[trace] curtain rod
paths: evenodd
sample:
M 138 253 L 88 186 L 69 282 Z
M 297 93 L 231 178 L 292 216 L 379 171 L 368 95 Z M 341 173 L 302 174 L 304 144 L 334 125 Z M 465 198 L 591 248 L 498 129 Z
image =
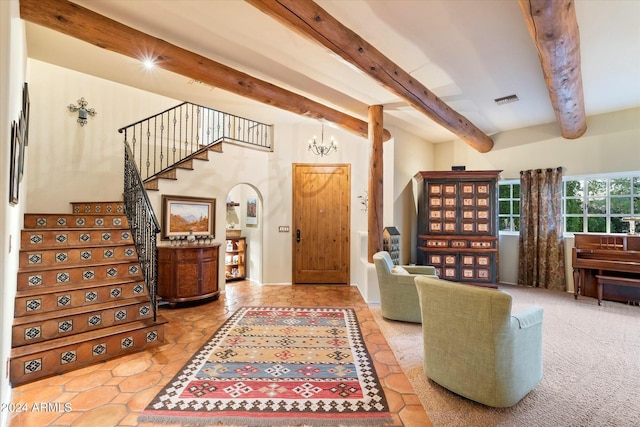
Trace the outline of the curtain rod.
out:
M 520 171 L 520 174 L 522 174 L 526 172 L 531 172 L 535 170 L 530 170 L 528 171 Z M 535 171 L 538 173 L 540 173 L 544 170 L 542 169 L 537 169 Z M 557 167 L 556 170 L 560 172 L 562 171 L 562 167 Z M 554 169 L 552 168 L 547 168 L 546 171 L 548 172 L 550 172 Z

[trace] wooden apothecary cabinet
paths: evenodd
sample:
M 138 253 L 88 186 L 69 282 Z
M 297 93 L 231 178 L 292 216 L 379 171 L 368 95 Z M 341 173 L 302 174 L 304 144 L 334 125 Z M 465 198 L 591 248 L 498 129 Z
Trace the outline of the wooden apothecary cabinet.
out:
M 421 265 L 431 265 L 435 267 L 440 277 L 449 280 L 483 284 L 495 284 L 498 280 L 498 226 L 497 203 L 497 185 L 499 170 L 487 171 L 425 171 L 414 175 L 418 185 L 418 211 L 417 262 Z

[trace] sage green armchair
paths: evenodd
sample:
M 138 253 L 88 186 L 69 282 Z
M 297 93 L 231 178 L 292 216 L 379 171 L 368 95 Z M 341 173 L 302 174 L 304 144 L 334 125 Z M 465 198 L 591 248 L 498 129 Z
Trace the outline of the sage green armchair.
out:
M 421 316 L 419 302 L 414 280 L 419 275 L 430 275 L 437 278 L 435 268 L 431 266 L 394 266 L 389 253 L 385 251 L 377 252 L 373 257 L 374 263 L 376 270 L 380 295 L 381 315 L 387 319 L 419 323 L 421 322 Z
M 542 331 L 543 309 L 534 305 L 515 314 L 511 313 L 512 297 L 501 290 L 480 287 L 441 280 L 429 277 L 417 277 L 415 281 L 421 307 L 424 344 L 424 371 L 427 377 L 456 394 L 491 407 L 509 407 L 514 405 L 532 390 L 542 379 Z

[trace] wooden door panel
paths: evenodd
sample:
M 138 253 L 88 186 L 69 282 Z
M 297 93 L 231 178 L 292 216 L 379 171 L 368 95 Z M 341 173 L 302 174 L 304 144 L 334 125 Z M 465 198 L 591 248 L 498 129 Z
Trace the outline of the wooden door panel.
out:
M 200 293 L 203 294 L 215 292 L 218 290 L 217 281 L 217 271 L 218 267 L 217 256 L 215 252 L 217 249 L 212 249 L 203 251 L 203 256 L 200 267 L 201 268 L 200 283 Z
M 188 262 L 182 261 L 177 263 L 176 268 L 177 286 L 176 286 L 178 295 L 185 297 L 195 296 L 199 294 L 198 265 L 196 262 Z
M 294 164 L 294 242 L 293 283 L 349 283 L 349 261 L 350 251 L 349 247 L 350 219 L 350 169 L 348 165 L 308 165 Z

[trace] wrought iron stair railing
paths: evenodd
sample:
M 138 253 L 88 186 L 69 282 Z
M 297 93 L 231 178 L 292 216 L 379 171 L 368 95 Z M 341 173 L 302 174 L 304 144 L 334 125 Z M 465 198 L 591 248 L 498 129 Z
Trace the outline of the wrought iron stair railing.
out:
M 124 138 L 131 146 L 132 157 L 139 171 L 143 182 L 147 181 L 191 157 L 204 148 L 213 146 L 223 141 L 237 143 L 253 148 L 272 151 L 273 126 L 191 103 L 185 102 L 167 110 L 119 129 L 119 133 L 124 133 Z
M 129 143 L 125 141 L 124 170 L 124 201 L 125 211 L 133 237 L 137 252 L 139 261 L 144 277 L 153 312 L 153 320 L 157 320 L 157 305 L 156 301 L 158 269 L 157 260 L 157 235 L 161 230 L 155 214 L 153 210 L 136 165 L 133 158 L 133 154 Z
M 125 211 L 133 234 L 133 238 L 153 309 L 154 322 L 157 317 L 157 306 L 156 302 L 158 269 L 157 258 L 157 235 L 160 231 L 159 224 L 148 197 L 145 183 L 155 177 L 221 142 L 231 142 L 263 150 L 272 151 L 273 126 L 194 104 L 185 102 L 177 106 L 119 129 L 119 133 L 124 133 L 124 199 Z

